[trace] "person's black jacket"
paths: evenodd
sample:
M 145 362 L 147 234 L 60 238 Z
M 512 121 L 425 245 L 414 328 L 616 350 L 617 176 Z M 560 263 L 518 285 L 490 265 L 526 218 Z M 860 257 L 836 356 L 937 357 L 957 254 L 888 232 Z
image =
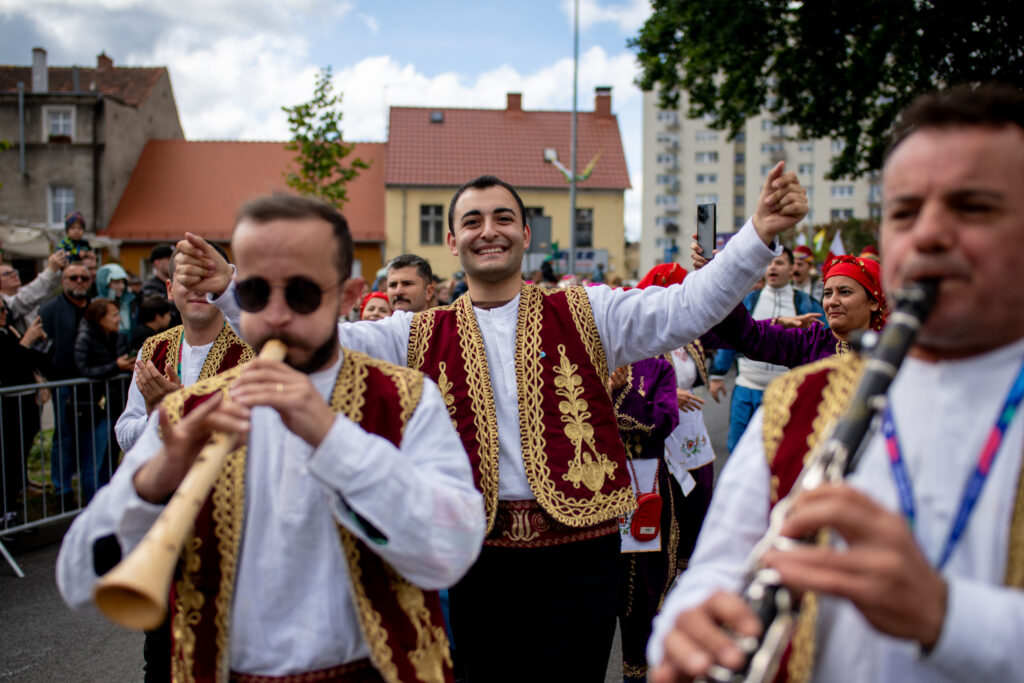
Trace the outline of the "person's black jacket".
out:
M 41 306 L 40 312 L 43 328 L 52 344 L 48 355 L 54 371 L 47 379 L 60 380 L 76 378 L 81 376 L 75 361 L 75 347 L 80 322 L 83 318 L 85 307 L 80 308 L 73 305 L 63 293 Z
M 96 324 L 82 319 L 75 345 L 74 356 L 80 375 L 94 380 L 111 380 L 124 372 L 117 367 L 116 359 L 128 353 L 128 343 L 124 336 L 118 333 L 108 333 Z M 79 403 L 86 401 L 88 396 L 98 398 L 106 393 L 111 409 L 110 415 L 117 416 L 123 411 L 125 400 L 124 382 L 116 380 L 107 383 L 107 388 L 101 385 L 94 387 L 91 393 L 84 387 L 79 389 L 80 398 Z

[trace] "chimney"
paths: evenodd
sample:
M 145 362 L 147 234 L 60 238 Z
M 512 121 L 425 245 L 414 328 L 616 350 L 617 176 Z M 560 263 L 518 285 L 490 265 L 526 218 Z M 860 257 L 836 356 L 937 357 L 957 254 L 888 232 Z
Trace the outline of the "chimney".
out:
M 507 93 L 507 111 L 512 112 L 522 112 L 522 93 Z
M 595 114 L 599 117 L 612 117 L 611 106 L 611 86 L 597 86 L 595 89 Z
M 109 69 L 113 67 L 113 60 L 104 53 L 106 52 L 101 52 L 97 57 L 97 70 L 101 71 Z
M 46 93 L 49 89 L 48 79 L 47 56 L 46 50 L 40 47 L 34 47 L 32 53 L 32 92 L 37 93 Z

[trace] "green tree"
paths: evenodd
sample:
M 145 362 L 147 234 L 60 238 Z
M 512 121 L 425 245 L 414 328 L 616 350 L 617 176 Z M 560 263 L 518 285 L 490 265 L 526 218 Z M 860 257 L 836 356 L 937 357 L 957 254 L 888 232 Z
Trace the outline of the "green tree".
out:
M 288 150 L 296 152 L 294 163 L 297 168 L 290 167 L 284 173 L 287 185 L 305 195 L 316 196 L 340 208 L 347 199 L 345 184 L 357 176 L 360 169 L 368 169 L 370 164 L 357 157 L 345 167 L 341 161 L 355 150 L 353 144 L 343 142 L 340 126 L 343 114 L 340 110 L 341 94 L 333 94 L 332 71 L 329 65 L 320 70 L 312 99 L 307 102 L 290 107 L 281 107 L 287 113 L 292 139 L 285 145 Z
M 829 178 L 855 177 L 881 167 L 888 133 L 898 112 L 917 95 L 942 86 L 998 80 L 1024 87 L 1024 4 L 1014 0 L 763 0 L 651 0 L 653 13 L 629 45 L 636 50 L 642 71 L 637 83 L 645 90 L 658 89 L 662 107 L 676 107 L 680 90 L 689 93 L 689 117 L 711 116 L 715 128 L 728 129 L 733 137 L 741 130 L 746 119 L 767 109 L 778 124 L 797 127 L 799 138 L 833 137 L 846 145 L 834 159 Z

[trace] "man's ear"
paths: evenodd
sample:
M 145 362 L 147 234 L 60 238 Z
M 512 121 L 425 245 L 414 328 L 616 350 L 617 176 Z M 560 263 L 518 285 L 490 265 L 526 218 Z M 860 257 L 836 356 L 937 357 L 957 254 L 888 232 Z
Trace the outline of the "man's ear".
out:
M 172 283 L 172 279 L 165 279 L 165 285 L 168 299 L 173 301 Z
M 458 257 L 459 256 L 456 242 L 454 236 L 451 231 L 446 233 L 446 242 L 449 248 L 451 256 Z
M 342 287 L 342 295 L 340 299 L 340 308 L 339 315 L 346 314 L 353 308 L 358 300 L 363 284 L 362 280 L 357 278 L 351 278 L 346 281 Z
M 531 242 L 532 232 L 528 224 L 524 223 L 524 250 L 529 248 Z

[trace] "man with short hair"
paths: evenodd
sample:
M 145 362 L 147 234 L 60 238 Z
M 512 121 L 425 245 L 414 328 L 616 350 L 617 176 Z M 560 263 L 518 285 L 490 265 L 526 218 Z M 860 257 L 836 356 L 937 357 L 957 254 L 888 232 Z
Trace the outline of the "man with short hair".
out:
M 731 350 L 719 349 L 709 371 L 710 378 L 709 389 L 711 396 L 717 401 L 726 392 L 724 377 L 729 371 L 733 361 L 737 359 L 738 371 L 730 407 L 730 417 L 727 447 L 731 452 L 738 442 L 754 412 L 761 403 L 765 389 L 770 381 L 787 371 L 787 367 L 748 359 Z M 793 286 L 791 280 L 794 264 L 794 253 L 788 248 L 783 246 L 782 253 L 775 257 L 765 270 L 765 287 L 751 292 L 743 299 L 743 303 L 755 320 L 773 320 L 781 316 L 795 316 L 810 313 L 824 314 L 821 303 Z
M 387 269 L 386 289 L 392 310 L 401 310 L 416 313 L 431 307 L 435 288 L 431 266 L 428 261 L 414 254 L 404 254 L 396 257 L 389 262 Z
M 167 282 L 169 278 L 171 257 L 174 249 L 169 245 L 164 244 L 154 247 L 151 251 L 149 259 L 153 271 L 151 277 L 143 283 L 141 292 L 143 297 L 150 295 L 159 295 L 169 299 L 167 289 Z
M 144 298 L 139 305 L 138 312 L 138 321 L 133 327 L 130 339 L 129 348 L 133 350 L 141 349 L 146 339 L 169 328 L 171 316 L 171 304 L 163 297 L 156 295 L 151 295 Z
M 881 233 L 883 286 L 889 295 L 916 280 L 938 280 L 937 298 L 887 396 L 883 428 L 868 432 L 858 468 L 844 482 L 803 492 L 793 502 L 780 533 L 790 539 L 810 539 L 827 530 L 832 544 L 780 543 L 762 556 L 764 565 L 778 572 L 782 584 L 804 598 L 790 658 L 783 668 L 789 679 L 894 683 L 1015 680 L 1024 668 L 1024 557 L 1020 552 L 1024 523 L 1024 420 L 1019 409 L 1024 373 L 1024 203 L 1024 93 L 1011 87 L 962 88 L 919 98 L 899 119 L 884 167 Z M 807 452 L 825 439 L 829 424 L 846 413 L 866 361 L 855 354 L 841 354 L 795 370 L 771 385 L 763 407 L 723 471 L 692 561 L 657 619 L 648 651 L 654 683 L 689 680 L 717 665 L 738 669 L 744 658 L 725 632 L 754 636 L 764 628 L 736 592 L 741 586 L 745 558 L 767 529 L 769 509 L 792 488 Z
M 48 353 L 53 369 L 52 381 L 77 378 L 82 375 L 75 363 L 74 350 L 80 324 L 89 301 L 88 292 L 92 281 L 87 267 L 80 261 L 65 265 L 62 277 L 62 293 L 42 306 L 40 312 L 44 332 L 52 344 Z M 72 477 L 76 472 L 76 462 L 91 462 L 91 438 L 79 438 L 79 458 L 75 458 L 77 415 L 74 399 L 77 394 L 87 392 L 89 388 L 57 387 L 55 403 L 55 431 L 51 456 L 51 477 L 56 495 L 60 496 L 64 510 L 75 506 Z
M 821 301 L 823 287 L 820 279 L 812 277 L 812 271 L 814 267 L 814 256 L 812 250 L 805 245 L 798 245 L 793 250 L 794 261 L 792 278 L 794 288 L 807 294 L 815 301 Z
M 436 386 L 422 375 L 338 346 L 338 313 L 351 307 L 359 291 L 348 282 L 353 253 L 345 217 L 324 201 L 278 194 L 241 207 L 232 240 L 243 337 L 257 349 L 273 338 L 288 344 L 285 362 L 261 358 L 168 396 L 110 482 L 70 528 L 57 561 L 58 585 L 65 600 L 74 607 L 89 606 L 94 581 L 138 543 L 174 491 L 213 430 L 243 434 L 242 446 L 232 453 L 184 546 L 180 576 L 174 585 L 171 613 L 174 634 L 170 673 L 177 680 L 332 680 L 442 683 L 451 677 L 451 662 L 436 590 L 456 581 L 477 556 L 483 535 L 482 501 Z
M 19 271 L 9 262 L 0 262 L 0 293 L 8 309 L 8 325 L 14 328 L 19 334 L 23 334 L 37 317 L 40 305 L 51 297 L 61 281 L 60 273 L 67 264 L 67 255 L 61 251 L 56 251 L 47 258 L 47 267 L 25 286 L 21 284 Z
M 447 244 L 465 271 L 469 293 L 451 305 L 414 314 L 397 312 L 385 320 L 340 325 L 342 344 L 423 372 L 437 381 L 470 459 L 476 482 L 485 497 L 488 536 L 479 560 L 449 595 L 453 633 L 468 682 L 511 680 L 604 680 L 615 629 L 620 545 L 618 519 L 636 506 L 625 456 L 606 386 L 610 369 L 660 354 L 693 340 L 735 306 L 772 257 L 775 234 L 795 224 L 806 212 L 806 197 L 796 178 L 779 164 L 769 175 L 754 217 L 708 267 L 678 286 L 629 291 L 579 287 L 549 292 L 523 282 L 520 269 L 531 235 L 522 200 L 511 184 L 487 175 L 459 187 L 449 206 Z M 187 267 L 195 288 L 213 292 L 230 321 L 234 318 L 230 267 L 191 240 L 178 245 L 193 254 Z
M 142 433 L 149 416 L 166 396 L 201 379 L 212 377 L 253 358 L 252 348 L 238 337 L 225 322 L 221 312 L 207 301 L 205 295 L 187 289 L 174 279 L 174 265 L 176 257 L 172 257 L 169 279 L 164 286 L 181 317 L 182 324 L 165 330 L 146 339 L 138 355 L 126 406 L 115 427 L 118 444 L 127 452 Z

